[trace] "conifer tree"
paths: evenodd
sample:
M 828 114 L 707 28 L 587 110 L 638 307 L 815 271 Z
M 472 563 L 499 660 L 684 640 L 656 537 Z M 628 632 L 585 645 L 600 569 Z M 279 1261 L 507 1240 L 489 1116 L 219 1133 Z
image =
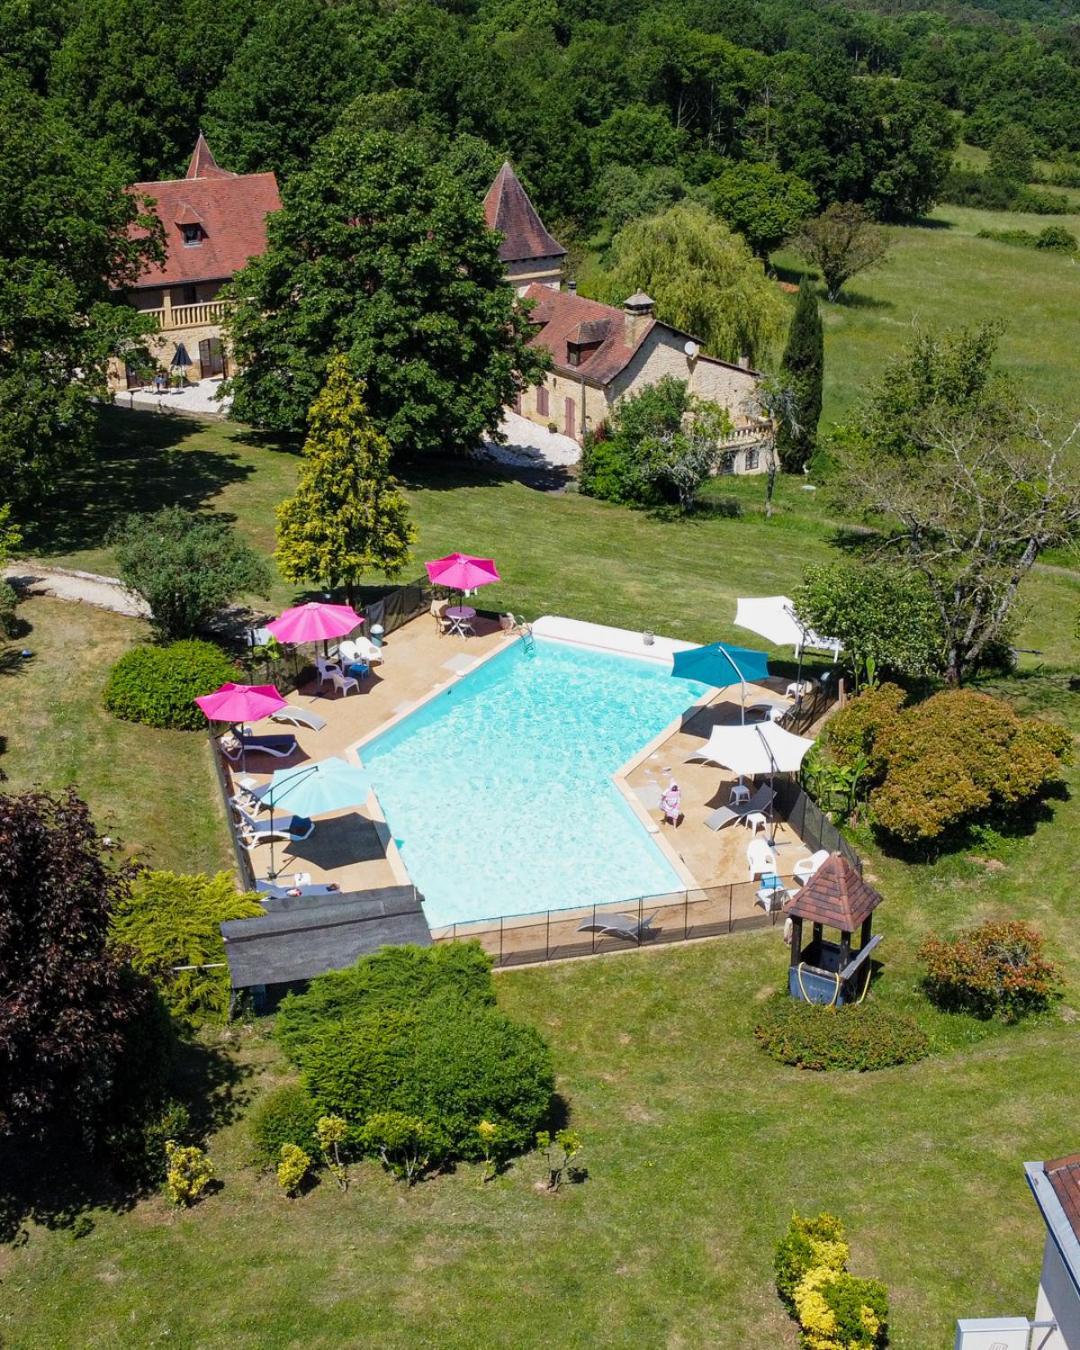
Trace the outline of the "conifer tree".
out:
M 780 382 L 791 390 L 791 420 L 781 420 L 777 435 L 777 448 L 782 468 L 788 472 L 801 472 L 809 460 L 816 446 L 817 430 L 821 412 L 824 358 L 822 323 L 813 287 L 808 277 L 804 276 L 800 285 L 797 300 L 781 365 Z
M 364 385 L 350 374 L 346 358 L 338 354 L 330 359 L 326 383 L 311 407 L 297 492 L 278 506 L 276 562 L 283 576 L 289 581 L 310 581 L 329 588 L 343 587 L 350 603 L 362 573 L 374 568 L 393 578 L 406 563 L 415 534 L 400 486 L 389 470 L 391 451 L 387 439 L 376 430 L 363 399 Z

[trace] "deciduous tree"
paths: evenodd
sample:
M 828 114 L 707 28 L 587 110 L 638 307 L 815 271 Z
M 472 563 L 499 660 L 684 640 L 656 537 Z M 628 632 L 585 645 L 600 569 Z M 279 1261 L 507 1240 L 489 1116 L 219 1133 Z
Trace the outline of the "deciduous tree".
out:
M 743 236 L 756 256 L 763 260 L 798 228 L 801 222 L 816 210 L 817 198 L 811 187 L 795 174 L 782 172 L 770 164 L 749 162 L 729 165 L 702 190 L 702 197 L 730 228 Z
M 115 299 L 113 290 L 131 284 L 147 259 L 161 256 L 160 227 L 133 195 L 124 192 L 124 173 L 93 142 L 83 138 L 49 102 L 29 92 L 19 78 L 0 67 L 0 196 L 3 238 L 0 265 L 0 500 L 24 501 L 38 495 L 57 472 L 87 451 L 95 424 L 95 401 L 108 398 L 106 377 L 109 358 L 137 351 L 153 323 Z
M 821 215 L 803 223 L 791 242 L 798 253 L 821 270 L 826 287 L 827 298 L 832 302 L 837 299 L 844 284 L 854 276 L 881 263 L 889 249 L 888 235 L 882 227 L 876 224 L 868 211 L 858 203 L 832 203 Z
M 148 992 L 109 944 L 110 915 L 125 889 L 124 877 L 107 863 L 87 806 L 71 792 L 59 797 L 31 791 L 21 795 L 0 795 L 0 1030 L 0 1132 L 43 1130 L 61 1111 L 70 1114 L 89 1132 L 111 1094 L 113 1073 L 129 1026 L 146 1011 Z
M 326 384 L 312 406 L 297 491 L 277 508 L 277 548 L 275 556 L 282 575 L 289 581 L 307 580 L 330 588 L 343 587 L 350 602 L 364 572 L 376 569 L 391 578 L 399 574 L 408 558 L 415 535 L 404 494 L 390 472 L 390 445 L 374 427 L 363 400 L 363 385 L 351 376 L 346 359 L 339 355 L 330 360 Z
M 878 531 L 866 547 L 874 555 L 920 575 L 934 600 L 944 644 L 944 673 L 951 684 L 962 683 L 1007 635 L 1010 616 L 1021 584 L 1044 550 L 1068 544 L 1080 535 L 1080 484 L 1072 467 L 1071 447 L 1080 433 L 1080 424 L 1064 431 L 1026 403 L 1017 389 L 994 369 L 996 330 L 984 329 L 918 334 L 872 389 L 835 441 L 843 463 L 839 488 L 849 505 L 862 508 Z
M 989 173 L 1008 181 L 1023 184 L 1030 182 L 1033 172 L 1033 144 L 1030 132 L 1016 124 L 1007 124 L 995 135 L 989 147 Z
M 284 209 L 268 220 L 268 251 L 237 275 L 231 330 L 239 371 L 232 383 L 235 414 L 245 420 L 279 429 L 300 430 L 324 381 L 330 355 L 343 352 L 354 377 L 365 382 L 365 398 L 374 424 L 398 455 L 469 452 L 498 421 L 518 390 L 541 379 L 548 363 L 544 354 L 528 346 L 529 323 L 505 277 L 496 236 L 486 228 L 478 196 L 433 155 L 428 142 L 388 131 L 362 132 L 344 126 L 320 143 L 309 171 L 297 175 L 286 188 Z
M 657 317 L 700 338 L 709 354 L 732 362 L 747 356 L 753 363 L 763 360 L 785 330 L 787 312 L 781 295 L 745 242 L 700 204 L 682 201 L 660 216 L 634 221 L 613 240 L 611 269 L 604 283 L 605 297 L 620 302 L 636 290 L 644 290 L 656 301 Z
M 119 574 L 127 589 L 144 600 L 150 609 L 151 623 L 159 637 L 169 640 L 194 636 L 230 602 L 244 595 L 268 596 L 272 576 L 268 564 L 227 521 L 190 512 L 178 507 L 166 507 L 150 515 L 131 515 L 113 534 Z

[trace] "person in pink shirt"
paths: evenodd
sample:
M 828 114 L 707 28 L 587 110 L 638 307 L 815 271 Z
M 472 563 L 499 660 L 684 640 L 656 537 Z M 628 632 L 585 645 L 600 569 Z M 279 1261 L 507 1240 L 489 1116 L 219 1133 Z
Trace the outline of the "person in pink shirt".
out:
M 660 806 L 666 821 L 677 827 L 681 818 L 681 794 L 677 783 L 673 779 L 660 798 Z

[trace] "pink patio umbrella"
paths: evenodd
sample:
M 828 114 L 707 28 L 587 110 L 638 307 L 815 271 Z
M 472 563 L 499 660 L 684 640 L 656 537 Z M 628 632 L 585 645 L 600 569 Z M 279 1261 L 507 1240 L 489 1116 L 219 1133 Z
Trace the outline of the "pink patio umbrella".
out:
M 239 724 L 257 721 L 287 706 L 287 702 L 273 685 L 249 685 L 227 682 L 210 694 L 193 699 L 209 720 Z M 242 751 L 242 766 L 246 768 L 246 747 Z
M 465 592 L 501 580 L 493 559 L 478 558 L 456 552 L 441 559 L 424 563 L 431 583 L 461 592 L 463 600 Z
M 278 641 L 294 645 L 345 636 L 363 622 L 363 617 L 355 612 L 351 606 L 318 602 L 309 603 L 288 609 L 265 627 Z

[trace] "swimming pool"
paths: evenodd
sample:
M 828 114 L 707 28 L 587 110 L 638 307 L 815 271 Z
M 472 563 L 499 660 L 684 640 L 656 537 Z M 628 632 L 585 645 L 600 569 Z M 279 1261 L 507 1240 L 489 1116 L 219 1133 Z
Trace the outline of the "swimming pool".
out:
M 662 664 L 536 637 L 533 656 L 515 643 L 359 749 L 412 880 L 425 897 L 425 913 L 433 928 L 476 919 L 635 898 L 682 889 L 680 878 L 611 780 L 615 771 L 708 690 L 697 682 L 673 678 Z

